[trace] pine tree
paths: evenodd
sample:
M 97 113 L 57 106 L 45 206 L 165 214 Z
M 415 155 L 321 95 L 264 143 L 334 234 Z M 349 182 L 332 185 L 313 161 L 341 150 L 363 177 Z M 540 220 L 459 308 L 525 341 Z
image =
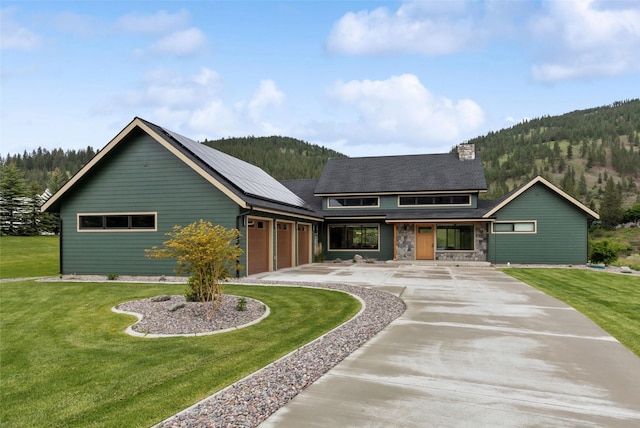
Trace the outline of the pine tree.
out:
M 580 196 L 584 197 L 586 196 L 588 191 L 587 186 L 586 179 L 584 173 L 581 173 L 579 180 L 578 187 L 578 192 Z
M 606 183 L 600 208 L 600 216 L 603 228 L 613 229 L 621 222 L 623 214 L 622 205 L 622 194 L 618 186 L 614 182 L 613 178 L 610 175 Z
M 24 227 L 26 219 L 25 217 L 27 193 L 25 182 L 22 172 L 17 168 L 15 164 L 11 163 L 1 169 L 0 188 L 0 222 L 2 233 L 10 235 L 21 235 L 25 233 Z

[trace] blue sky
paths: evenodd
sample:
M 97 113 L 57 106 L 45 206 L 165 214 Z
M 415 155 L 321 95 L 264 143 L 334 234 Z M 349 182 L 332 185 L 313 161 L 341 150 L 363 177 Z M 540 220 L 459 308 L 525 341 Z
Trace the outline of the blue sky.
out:
M 21 153 L 38 147 L 72 149 L 104 146 L 137 115 L 196 140 L 238 136 L 285 135 L 322 145 L 352 156 L 445 152 L 458 143 L 512 125 L 524 119 L 557 114 L 640 97 L 640 2 L 634 0 L 484 1 L 99 1 L 2 1 L 1 6 L 0 154 Z

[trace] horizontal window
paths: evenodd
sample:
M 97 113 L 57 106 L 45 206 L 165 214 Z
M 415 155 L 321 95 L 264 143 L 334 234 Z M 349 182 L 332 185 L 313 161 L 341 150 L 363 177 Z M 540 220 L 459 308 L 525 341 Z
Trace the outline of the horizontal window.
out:
M 333 208 L 348 207 L 375 207 L 379 206 L 379 201 L 378 197 L 349 197 L 347 198 L 329 198 L 329 207 Z
M 442 251 L 470 251 L 474 250 L 474 243 L 475 237 L 473 224 L 438 224 L 436 229 L 437 243 L 437 250 Z
M 379 246 L 379 227 L 376 225 L 328 225 L 329 250 L 378 250 Z
M 492 227 L 493 233 L 536 233 L 536 221 L 523 221 L 521 222 L 495 222 Z
M 78 214 L 78 230 L 85 231 L 112 231 L 135 230 L 156 230 L 156 213 L 138 213 L 134 214 Z
M 399 196 L 399 205 L 402 206 L 431 205 L 470 205 L 470 195 L 410 195 L 408 196 Z

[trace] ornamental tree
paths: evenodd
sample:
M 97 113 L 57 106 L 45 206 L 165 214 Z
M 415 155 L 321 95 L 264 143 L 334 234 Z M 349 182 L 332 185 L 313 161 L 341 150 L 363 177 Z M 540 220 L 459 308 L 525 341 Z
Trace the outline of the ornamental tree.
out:
M 179 275 L 186 273 L 189 277 L 188 283 L 189 287 L 185 296 L 188 301 L 199 301 L 207 304 L 206 318 L 211 319 L 222 302 L 225 280 L 232 276 L 232 271 L 241 270 L 238 260 L 243 251 L 238 244 L 240 233 L 237 229 L 228 229 L 219 225 L 213 226 L 211 222 L 207 222 L 202 219 L 184 227 L 176 225 L 171 232 L 165 234 L 171 238 L 163 243 L 164 248 L 153 247 L 145 250 L 147 257 L 154 259 L 160 259 L 173 258 L 177 259 L 177 266 L 174 271 Z

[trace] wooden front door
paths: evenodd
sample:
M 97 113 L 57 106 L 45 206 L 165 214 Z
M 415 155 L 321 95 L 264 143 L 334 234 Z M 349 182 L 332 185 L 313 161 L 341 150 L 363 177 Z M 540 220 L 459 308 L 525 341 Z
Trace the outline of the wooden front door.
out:
M 435 225 L 425 225 L 417 224 L 416 227 L 416 260 L 434 260 L 434 233 Z

